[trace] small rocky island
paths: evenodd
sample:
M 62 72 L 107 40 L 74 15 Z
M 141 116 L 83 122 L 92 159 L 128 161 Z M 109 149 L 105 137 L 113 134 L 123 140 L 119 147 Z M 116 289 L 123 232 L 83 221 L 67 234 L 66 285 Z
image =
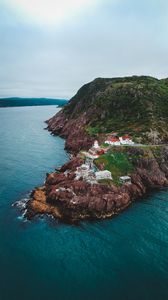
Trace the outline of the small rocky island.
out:
M 151 77 L 141 76 L 107 79 L 99 78 L 88 84 L 84 85 L 63 109 L 47 122 L 49 131 L 66 139 L 65 149 L 71 153 L 71 159 L 57 171 L 47 175 L 44 185 L 33 190 L 27 204 L 26 217 L 30 219 L 39 214 L 49 214 L 58 219 L 68 222 L 75 222 L 86 219 L 102 219 L 110 217 L 122 211 L 134 201 L 141 199 L 144 195 L 152 190 L 168 186 L 168 89 L 168 80 L 159 80 Z

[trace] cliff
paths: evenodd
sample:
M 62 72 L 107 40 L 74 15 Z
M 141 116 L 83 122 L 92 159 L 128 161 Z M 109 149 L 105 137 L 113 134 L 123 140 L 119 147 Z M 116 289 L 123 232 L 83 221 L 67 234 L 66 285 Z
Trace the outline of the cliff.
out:
M 155 189 L 162 188 L 168 185 L 168 147 L 163 146 L 155 147 L 127 147 L 123 149 L 122 147 L 115 147 L 110 153 L 124 154 L 128 161 L 124 164 L 125 166 L 124 172 L 128 171 L 131 178 L 131 184 L 118 184 L 114 181 L 108 180 L 101 181 L 96 184 L 91 184 L 82 178 L 76 179 L 76 169 L 83 163 L 83 159 L 78 156 L 74 158 L 67 163 L 57 172 L 47 174 L 44 186 L 36 189 L 32 193 L 27 206 L 27 212 L 26 216 L 30 219 L 37 214 L 50 214 L 56 218 L 68 222 L 74 222 L 85 219 L 93 220 L 94 219 L 102 219 L 110 217 L 122 211 L 132 203 L 133 201 L 141 199 L 145 194 Z M 122 172 L 123 167 L 119 166 L 118 171 Z M 97 164 L 101 163 L 98 158 Z
M 81 149 L 88 149 L 95 138 L 101 139 L 103 135 L 112 131 L 116 132 L 120 135 L 127 132 L 132 135 L 134 140 L 140 143 L 161 144 L 166 144 L 168 141 L 168 85 L 167 80 L 159 80 L 151 77 L 141 76 L 132 76 L 134 77 L 114 78 L 112 79 L 98 78 L 82 87 L 77 93 L 61 111 L 51 119 L 47 121 L 49 130 L 54 134 L 58 134 L 66 139 L 66 149 L 73 152 L 77 152 Z
M 59 135 L 66 138 L 66 149 L 74 154 L 71 160 L 57 171 L 47 175 L 43 186 L 35 189 L 32 193 L 27 205 L 26 217 L 30 219 L 37 214 L 49 214 L 64 221 L 73 222 L 85 219 L 101 219 L 106 218 L 118 213 L 128 207 L 132 202 L 142 198 L 147 193 L 155 189 L 162 188 L 168 186 L 168 146 L 166 146 L 168 139 L 168 87 L 167 80 L 160 80 L 150 77 L 140 76 L 142 77 L 133 76 L 133 77 L 106 79 L 99 78 L 83 86 L 64 108 L 52 118 L 47 121 L 48 129 L 52 134 Z M 134 140 L 137 144 L 130 146 L 108 146 L 104 144 L 105 138 L 110 132 L 115 132 L 115 134 L 121 136 L 126 133 L 131 134 Z M 90 152 L 83 152 L 91 147 L 96 137 L 101 145 L 101 154 L 92 158 L 92 168 L 87 160 L 94 149 L 90 149 Z M 109 179 L 98 179 L 95 169 L 102 174 L 101 171 L 106 171 L 106 174 L 111 174 Z M 123 176 L 130 180 L 129 182 L 122 182 Z

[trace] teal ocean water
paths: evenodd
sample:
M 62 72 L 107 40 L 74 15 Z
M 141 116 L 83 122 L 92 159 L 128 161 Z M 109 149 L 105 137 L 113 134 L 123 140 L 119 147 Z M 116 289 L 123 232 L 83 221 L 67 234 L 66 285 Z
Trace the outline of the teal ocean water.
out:
M 160 191 L 149 196 L 142 201 L 134 204 L 126 211 L 113 219 L 94 223 L 83 222 L 80 226 L 71 226 L 57 223 L 48 218 L 37 219 L 31 222 L 22 220 L 19 210 L 12 207 L 12 203 L 27 196 L 28 192 L 35 186 L 42 184 L 46 173 L 63 164 L 68 158 L 64 148 L 64 141 L 58 137 L 54 137 L 44 130 L 45 124 L 42 122 L 59 110 L 52 106 L 38 107 L 0 108 L 0 114 L 0 300 L 93 300 L 168 300 L 168 190 Z

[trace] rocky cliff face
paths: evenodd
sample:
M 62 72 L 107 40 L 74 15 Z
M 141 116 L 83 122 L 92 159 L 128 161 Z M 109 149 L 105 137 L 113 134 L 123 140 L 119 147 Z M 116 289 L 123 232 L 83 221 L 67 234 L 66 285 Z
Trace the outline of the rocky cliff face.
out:
M 58 171 L 47 175 L 44 186 L 36 189 L 32 192 L 31 197 L 27 205 L 27 217 L 30 218 L 37 214 L 50 214 L 59 219 L 70 222 L 74 222 L 84 219 L 95 219 L 106 218 L 118 213 L 123 210 L 133 202 L 155 188 L 161 188 L 168 185 L 168 147 L 164 146 L 152 146 L 152 144 L 166 144 L 168 140 L 168 89 L 167 80 L 158 80 L 154 78 L 142 76 L 140 77 L 134 76 L 135 77 L 107 79 L 99 78 L 90 83 L 83 86 L 64 108 L 52 118 L 47 121 L 48 129 L 52 134 L 59 135 L 66 138 L 66 149 L 76 155 Z M 133 137 L 134 141 L 151 144 L 151 146 L 140 147 L 113 147 L 110 152 L 95 161 L 96 166 L 101 170 L 106 169 L 112 173 L 113 181 L 97 182 L 92 183 L 88 181 L 83 177 L 76 177 L 77 168 L 82 165 L 83 160 L 79 153 L 81 149 L 84 150 L 90 148 L 95 138 L 99 140 L 99 142 L 103 141 L 106 134 L 113 131 L 121 135 L 129 132 Z M 118 177 L 124 174 L 131 176 L 131 184 L 126 183 L 121 185 Z
M 131 175 L 132 184 L 125 184 L 121 186 L 116 186 L 112 183 L 108 184 L 91 184 L 86 182 L 82 177 L 76 181 L 75 176 L 75 172 L 78 166 L 82 164 L 83 160 L 79 157 L 74 158 L 62 167 L 59 172 L 55 173 L 47 174 L 46 180 L 44 186 L 33 191 L 27 207 L 27 217 L 30 218 L 37 214 L 41 214 L 45 213 L 53 215 L 56 218 L 69 222 L 74 222 L 85 219 L 101 219 L 109 217 L 122 211 L 134 201 L 139 199 L 144 195 L 154 189 L 163 187 L 168 185 L 168 147 L 159 147 L 159 149 L 145 151 L 141 148 L 130 148 L 127 149 L 128 154 L 139 158 L 134 160 L 134 169 Z
M 77 152 L 81 149 L 86 149 L 90 147 L 95 138 L 101 139 L 105 134 L 113 131 L 119 134 L 128 133 L 132 135 L 134 140 L 138 142 L 154 144 L 166 144 L 168 140 L 168 87 L 167 80 L 160 80 L 150 77 L 140 76 L 142 77 L 134 76 L 133 77 L 117 78 L 109 79 L 99 78 L 83 86 L 71 100 L 68 105 L 61 110 L 57 115 L 47 121 L 49 130 L 54 134 L 58 134 L 66 138 L 66 149 L 73 152 Z
M 81 117 L 81 115 L 75 119 L 71 119 L 67 117 L 63 109 L 58 114 L 48 121 L 48 130 L 52 132 L 55 135 L 59 135 L 64 138 L 66 138 L 65 149 L 69 151 L 70 152 L 76 153 L 80 151 L 82 149 L 86 149 L 90 148 L 94 140 L 94 137 L 89 135 L 86 131 L 86 124 L 88 123 L 89 117 L 84 113 Z

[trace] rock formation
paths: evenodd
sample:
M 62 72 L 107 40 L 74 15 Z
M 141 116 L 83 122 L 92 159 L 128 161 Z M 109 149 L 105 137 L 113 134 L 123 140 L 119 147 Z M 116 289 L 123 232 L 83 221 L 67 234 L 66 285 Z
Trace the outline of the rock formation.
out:
M 157 188 L 162 188 L 168 185 L 168 147 L 164 145 L 168 140 L 168 87 L 167 80 L 160 80 L 150 77 L 140 76 L 142 77 L 135 76 L 131 77 L 107 79 L 99 78 L 88 84 L 84 85 L 62 110 L 49 120 L 47 122 L 47 128 L 52 134 L 61 136 L 66 139 L 65 148 L 73 154 L 73 158 L 56 172 L 47 175 L 44 186 L 38 188 L 33 191 L 27 205 L 27 217 L 30 218 L 37 214 L 42 214 L 46 213 L 64 221 L 73 222 L 85 219 L 100 219 L 109 217 L 122 211 L 134 201 L 141 198 L 147 193 Z M 130 134 L 136 143 L 145 143 L 144 147 L 142 146 L 128 147 L 112 147 L 109 154 L 102 155 L 101 159 L 95 160 L 96 167 L 100 170 L 106 169 L 110 171 L 114 180 L 109 180 L 98 182 L 90 182 L 81 176 L 76 177 L 77 168 L 83 164 L 83 158 L 80 153 L 81 150 L 88 150 L 96 139 L 101 144 L 108 133 L 113 131 L 119 134 L 125 133 Z M 129 175 L 131 179 L 131 184 L 120 184 L 118 176 Z M 122 162 L 114 166 L 110 162 L 113 156 L 120 158 Z
M 168 140 L 168 85 L 167 80 L 159 80 L 151 77 L 143 76 L 132 76 L 134 77 L 114 78 L 110 79 L 98 78 L 82 87 L 77 93 L 62 110 L 48 121 L 48 130 L 65 138 L 66 138 L 66 150 L 77 153 L 80 149 L 88 149 L 91 145 L 94 139 L 98 139 L 100 143 L 105 134 L 113 131 L 119 134 L 128 133 L 133 137 L 134 141 L 147 144 L 166 144 Z
M 28 203 L 27 210 L 27 217 L 30 218 L 37 214 L 50 214 L 57 218 L 67 222 L 75 222 L 84 219 L 101 219 L 106 218 L 118 213 L 123 210 L 134 201 L 139 199 L 149 192 L 157 188 L 161 188 L 168 185 L 168 147 L 161 146 L 159 158 L 156 156 L 151 157 L 152 149 L 148 150 L 149 157 L 146 157 L 146 152 L 138 148 L 128 148 L 129 155 L 133 151 L 132 155 L 141 152 L 141 157 L 134 161 L 134 170 L 131 176 L 132 184 L 125 184 L 121 186 L 115 186 L 112 181 L 108 184 L 104 183 L 90 184 L 81 178 L 78 180 L 75 179 L 75 172 L 78 166 L 79 166 L 83 163 L 82 159 L 78 157 L 74 158 L 69 162 L 62 166 L 59 172 L 55 173 L 47 174 L 45 183 L 43 187 L 35 189 L 32 193 L 31 198 Z

